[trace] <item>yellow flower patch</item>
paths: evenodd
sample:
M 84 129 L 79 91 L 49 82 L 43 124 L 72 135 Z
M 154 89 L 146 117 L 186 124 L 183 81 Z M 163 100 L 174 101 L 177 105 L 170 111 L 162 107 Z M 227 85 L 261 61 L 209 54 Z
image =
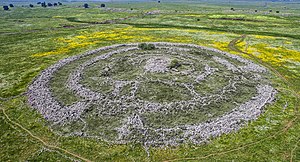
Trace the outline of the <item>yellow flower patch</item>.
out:
M 76 38 L 81 39 L 87 39 L 87 37 L 82 35 L 78 36 L 76 36 Z
M 83 47 L 93 44 L 97 43 L 95 42 L 85 42 L 81 43 L 75 42 L 70 42 L 68 45 L 68 46 L 56 49 L 57 50 L 47 52 L 39 53 L 32 55 L 34 57 L 39 57 L 52 55 L 56 55 L 70 52 L 71 49 Z
M 168 42 L 187 43 L 191 43 L 201 45 L 205 45 L 193 38 L 194 35 L 201 35 L 210 37 L 211 34 L 221 34 L 219 33 L 209 33 L 205 31 L 201 31 L 192 29 L 178 29 L 156 28 L 138 28 L 130 26 L 123 28 L 117 28 L 109 30 L 109 29 L 103 31 L 91 32 L 93 33 L 86 32 L 82 32 L 78 35 L 67 38 L 60 37 L 53 40 L 61 47 L 54 50 L 47 52 L 39 53 L 32 55 L 35 57 L 47 56 L 52 55 L 63 54 L 71 51 L 72 49 L 85 47 L 88 46 L 103 42 L 108 42 L 112 44 L 116 43 L 133 42 L 161 42 L 165 41 Z M 222 50 L 226 50 L 228 43 L 222 44 L 220 41 L 219 43 L 215 42 L 215 44 L 218 48 Z M 153 31 L 157 31 L 159 33 L 153 33 Z M 204 42 L 209 44 L 209 41 Z
M 31 56 L 38 57 L 39 57 L 51 55 L 55 55 L 63 53 L 65 53 L 69 52 L 69 49 L 65 48 L 61 48 L 57 49 L 54 51 L 52 51 L 40 53 L 38 53 Z
M 253 36 L 257 39 L 273 39 L 271 40 L 277 39 L 275 37 L 271 36 L 255 35 Z
M 257 57 L 261 59 L 263 61 L 271 63 L 274 65 L 278 66 L 282 66 L 284 64 L 288 62 L 300 62 L 300 52 L 298 51 L 288 49 L 281 47 L 276 47 L 278 48 L 272 47 L 267 46 L 269 45 L 263 44 L 257 44 L 252 47 L 255 48 L 256 48 L 259 54 Z
M 229 42 L 213 42 L 213 46 L 218 49 L 224 51 L 228 51 L 228 46 Z
M 195 14 L 185 14 L 182 16 L 191 17 L 205 17 L 205 15 Z

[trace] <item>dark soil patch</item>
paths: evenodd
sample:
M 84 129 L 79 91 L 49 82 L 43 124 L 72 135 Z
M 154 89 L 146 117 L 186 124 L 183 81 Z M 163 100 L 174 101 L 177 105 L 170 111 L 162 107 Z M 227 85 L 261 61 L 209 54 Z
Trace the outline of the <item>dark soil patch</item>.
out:
M 240 18 L 227 18 L 223 17 L 225 18 L 210 18 L 210 19 L 225 20 L 240 21 L 255 22 L 263 22 L 265 21 L 257 20 L 250 19 Z
M 61 24 L 62 27 L 65 28 L 74 28 L 76 26 L 72 25 Z

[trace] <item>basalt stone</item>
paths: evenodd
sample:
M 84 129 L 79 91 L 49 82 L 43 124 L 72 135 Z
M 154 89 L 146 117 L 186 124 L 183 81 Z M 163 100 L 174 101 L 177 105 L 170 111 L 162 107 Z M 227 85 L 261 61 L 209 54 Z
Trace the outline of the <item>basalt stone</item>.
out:
M 70 135 L 99 138 L 108 142 L 117 143 L 127 143 L 132 142 L 141 143 L 145 146 L 160 146 L 177 145 L 191 142 L 195 144 L 207 143 L 212 138 L 238 130 L 250 121 L 255 120 L 262 114 L 265 106 L 273 102 L 277 92 L 270 83 L 267 76 L 271 74 L 265 68 L 239 56 L 213 49 L 191 44 L 155 42 L 145 44 L 153 44 L 156 49 L 146 50 L 139 48 L 139 43 L 122 44 L 104 47 L 61 60 L 43 71 L 34 80 L 28 89 L 28 103 L 35 109 L 48 121 L 54 125 L 62 127 L 73 122 L 78 122 L 83 124 L 87 130 L 73 131 L 67 132 Z M 60 84 L 61 88 L 65 88 L 79 99 L 71 104 L 66 104 L 56 97 L 51 83 L 61 69 L 89 56 L 89 58 L 70 70 L 65 83 Z M 88 126 L 91 119 L 97 121 L 102 118 L 113 123 L 104 127 L 100 126 L 96 134 L 92 133 L 99 126 L 93 127 Z M 231 103 L 235 98 L 239 98 L 240 93 L 247 90 L 253 92 L 246 100 Z M 219 108 L 229 103 L 233 104 L 231 108 L 216 116 L 214 106 Z M 181 66 L 174 68 L 169 68 L 174 58 Z M 107 87 L 111 86 L 111 90 L 96 89 L 100 87 Z M 206 120 L 198 120 L 200 114 Z M 106 132 L 114 132 L 109 136 Z M 196 120 L 188 120 L 190 117 Z M 215 86 L 214 90 L 209 89 Z M 158 99 L 166 98 L 162 101 Z M 84 120 L 89 117 L 89 121 Z M 186 120 L 181 120 L 184 116 Z

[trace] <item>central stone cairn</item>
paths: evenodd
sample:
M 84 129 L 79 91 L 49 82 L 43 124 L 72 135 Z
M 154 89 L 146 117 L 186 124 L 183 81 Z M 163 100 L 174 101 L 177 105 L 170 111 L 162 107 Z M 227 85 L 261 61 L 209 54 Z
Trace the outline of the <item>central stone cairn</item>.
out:
M 82 54 L 64 59 L 45 70 L 37 77 L 29 87 L 28 94 L 28 100 L 30 105 L 41 113 L 55 131 L 62 135 L 69 136 L 76 135 L 101 139 L 105 141 L 119 144 L 133 142 L 140 143 L 146 146 L 171 146 L 189 142 L 195 144 L 206 143 L 210 138 L 219 136 L 224 133 L 228 133 L 239 129 L 249 121 L 257 119 L 262 112 L 265 105 L 273 101 L 276 91 L 270 84 L 268 71 L 264 68 L 238 56 L 216 50 L 195 45 L 157 42 L 159 43 L 151 43 L 151 49 L 143 49 L 137 44 L 124 44 L 105 47 Z

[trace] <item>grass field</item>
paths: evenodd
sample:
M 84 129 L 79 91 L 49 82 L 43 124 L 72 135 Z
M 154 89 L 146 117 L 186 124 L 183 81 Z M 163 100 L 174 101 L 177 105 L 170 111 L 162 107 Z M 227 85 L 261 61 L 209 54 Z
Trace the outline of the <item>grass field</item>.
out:
M 198 3 L 194 1 L 186 2 L 179 1 L 178 3 L 135 2 L 125 3 L 118 2 L 108 3 L 106 9 L 97 8 L 102 3 L 90 3 L 91 8 L 87 9 L 78 6 L 83 3 L 66 3 L 62 6 L 44 8 L 38 7 L 30 8 L 17 6 L 9 11 L 0 10 L 0 109 L 0 161 L 69 161 L 73 160 L 92 161 L 226 161 L 300 161 L 300 125 L 299 120 L 300 84 L 300 4 L 294 3 L 269 2 L 266 8 L 263 2 L 247 2 L 232 4 L 216 1 Z M 28 106 L 25 93 L 29 84 L 40 72 L 61 59 L 103 46 L 133 42 L 169 42 L 188 43 L 215 48 L 235 54 L 251 60 L 271 70 L 274 75 L 272 82 L 279 93 L 276 96 L 276 102 L 266 108 L 264 113 L 255 121 L 250 123 L 239 131 L 221 136 L 204 145 L 183 144 L 177 147 L 159 148 L 150 148 L 148 155 L 143 146 L 136 144 L 113 145 L 96 139 L 88 138 L 60 136 L 50 129 L 49 124 L 40 114 Z M 229 9 L 233 7 L 235 11 Z

